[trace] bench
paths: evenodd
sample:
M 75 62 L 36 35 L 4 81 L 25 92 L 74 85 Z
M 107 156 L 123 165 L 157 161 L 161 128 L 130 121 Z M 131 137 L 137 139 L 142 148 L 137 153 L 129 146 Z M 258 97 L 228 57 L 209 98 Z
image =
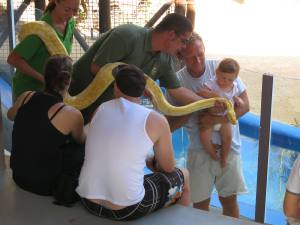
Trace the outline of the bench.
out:
M 105 219 L 97 217 L 91 214 L 78 202 L 72 208 L 68 208 L 52 204 L 53 198 L 36 195 L 23 190 L 16 186 L 12 179 L 11 170 L 7 167 L 0 170 L 0 224 L 3 225 L 120 225 L 157 225 L 165 224 L 172 225 L 190 225 L 194 224 L 217 225 L 255 225 L 256 223 L 250 221 L 239 219 L 230 218 L 216 213 L 203 211 L 194 209 L 191 207 L 184 207 L 179 205 L 175 205 L 165 209 L 160 210 L 135 221 L 122 222 Z

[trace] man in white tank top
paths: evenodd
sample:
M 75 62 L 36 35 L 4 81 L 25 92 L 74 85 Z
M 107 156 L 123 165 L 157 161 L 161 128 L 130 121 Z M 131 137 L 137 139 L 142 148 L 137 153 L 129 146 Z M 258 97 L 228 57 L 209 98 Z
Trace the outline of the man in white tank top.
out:
M 138 218 L 175 202 L 188 206 L 190 201 L 188 174 L 187 170 L 175 168 L 175 163 L 170 130 L 167 120 L 160 114 L 141 105 L 140 100 L 145 88 L 146 82 L 143 72 L 135 66 L 129 65 L 121 65 L 114 70 L 115 77 L 114 92 L 116 99 L 104 103 L 98 107 L 90 123 L 86 141 L 85 158 L 79 180 L 79 185 L 76 190 L 81 197 L 83 205 L 93 214 L 115 220 L 129 220 Z M 144 176 L 144 168 L 147 162 L 147 166 L 155 173 Z M 154 158 L 147 158 L 150 149 L 154 148 Z

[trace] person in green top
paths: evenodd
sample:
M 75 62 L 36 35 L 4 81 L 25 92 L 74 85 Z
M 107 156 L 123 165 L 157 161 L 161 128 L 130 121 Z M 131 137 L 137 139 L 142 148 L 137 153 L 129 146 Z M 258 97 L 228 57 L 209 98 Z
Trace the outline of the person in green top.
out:
M 7 59 L 8 63 L 16 68 L 16 72 L 13 78 L 12 93 L 13 91 L 13 101 L 25 91 L 39 91 L 43 90 L 45 81 L 43 73 L 45 64 L 50 56 L 48 51 L 42 40 L 37 35 L 30 35 L 20 42 L 9 55 Z M 55 30 L 58 36 L 70 55 L 72 47 L 73 33 L 75 26 L 75 21 L 73 16 L 77 14 L 79 7 L 79 0 L 51 0 L 47 6 L 44 14 L 41 19 L 51 25 Z
M 191 23 L 185 16 L 173 13 L 165 16 L 159 24 L 153 29 L 149 29 L 144 27 L 140 27 L 132 24 L 127 24 L 118 26 L 101 35 L 99 39 L 85 52 L 74 65 L 73 70 L 73 79 L 69 91 L 72 96 L 76 95 L 87 87 L 101 67 L 108 63 L 116 62 L 120 61 L 129 64 L 133 64 L 141 69 L 154 80 L 159 80 L 161 86 L 166 87 L 172 96 L 180 104 L 185 104 L 193 102 L 201 98 L 186 88 L 181 87 L 175 73 L 173 56 L 174 57 L 184 48 L 192 33 L 193 28 Z M 113 98 L 112 85 L 92 105 L 82 111 L 86 123 L 89 121 L 95 109 L 103 102 Z

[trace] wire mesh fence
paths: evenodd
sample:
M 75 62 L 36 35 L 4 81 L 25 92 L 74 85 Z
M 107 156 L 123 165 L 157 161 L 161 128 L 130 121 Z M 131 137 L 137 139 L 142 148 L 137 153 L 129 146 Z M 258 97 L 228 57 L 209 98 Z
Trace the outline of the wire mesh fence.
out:
M 0 46 L 0 74 L 5 74 L 9 73 L 9 67 L 6 63 L 6 59 L 8 54 L 9 54 L 9 47 L 8 39 L 6 39 Z M 0 6 L 0 35 L 1 37 L 4 33 L 6 28 L 7 31 L 7 7 L 6 3 L 2 3 L 1 1 Z
M 151 18 L 160 7 L 169 1 L 163 0 L 111 0 L 110 4 L 111 26 L 112 28 L 121 24 L 131 23 L 137 25 L 144 26 Z M 77 28 L 80 34 L 89 46 L 99 37 L 99 32 L 101 24 L 99 24 L 99 0 L 86 0 L 81 3 L 79 12 L 76 18 L 77 24 Z M 18 20 L 15 27 L 17 36 L 21 25 L 27 22 L 33 21 L 42 14 L 42 10 L 35 9 L 35 4 L 31 0 L 29 5 L 24 4 L 24 0 L 14 0 L 13 5 L 15 17 Z M 9 53 L 9 44 L 7 36 L 2 44 L 0 41 L 0 71 L 4 71 L 6 73 L 10 73 L 9 67 L 6 62 L 7 57 Z M 0 2 L 0 38 L 3 33 L 8 33 L 8 14 L 6 1 Z M 71 57 L 76 61 L 84 52 L 79 43 L 74 39 Z M 175 9 L 172 6 L 166 13 L 166 14 Z M 18 39 L 16 36 L 16 44 L 18 43 Z
M 111 0 L 110 3 L 111 27 L 114 27 L 122 24 L 126 24 L 130 23 L 138 25 L 143 26 L 147 23 L 159 8 L 168 1 L 164 0 Z M 87 43 L 90 45 L 99 37 L 99 32 L 101 24 L 99 24 L 99 11 L 98 0 L 86 0 L 86 10 L 82 5 L 80 11 L 78 20 L 77 27 Z M 79 58 L 83 53 L 83 49 L 80 48 L 78 43 L 74 43 L 74 47 L 72 53 L 72 58 L 75 60 Z M 168 13 L 174 9 L 170 8 L 166 13 Z

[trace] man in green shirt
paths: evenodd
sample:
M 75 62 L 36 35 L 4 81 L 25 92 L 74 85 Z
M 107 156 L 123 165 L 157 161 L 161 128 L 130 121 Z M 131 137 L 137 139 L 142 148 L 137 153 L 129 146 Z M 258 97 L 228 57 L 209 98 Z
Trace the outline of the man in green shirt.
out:
M 174 13 L 168 15 L 153 29 L 149 29 L 129 24 L 119 26 L 103 34 L 74 65 L 73 70 L 73 80 L 69 90 L 71 95 L 76 95 L 86 88 L 93 79 L 95 75 L 104 64 L 115 62 L 123 62 L 129 64 L 133 64 L 140 68 L 149 76 L 154 80 L 159 80 L 161 85 L 167 89 L 174 99 L 181 104 L 186 104 L 200 99 L 201 98 L 189 90 L 181 87 L 175 73 L 173 58 L 184 48 L 192 33 L 192 26 L 190 22 L 186 17 Z M 91 106 L 82 111 L 86 123 L 90 120 L 92 114 L 97 107 L 103 102 L 113 98 L 112 85 Z

